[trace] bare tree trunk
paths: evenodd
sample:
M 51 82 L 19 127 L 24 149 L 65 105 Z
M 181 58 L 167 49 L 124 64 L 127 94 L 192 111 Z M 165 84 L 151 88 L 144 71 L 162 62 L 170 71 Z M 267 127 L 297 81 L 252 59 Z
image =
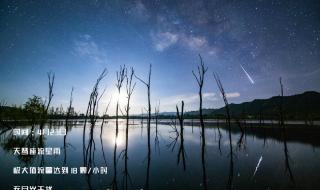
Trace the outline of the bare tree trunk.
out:
M 86 113 L 86 115 L 83 130 L 83 153 L 84 165 L 87 166 L 91 164 L 92 162 L 92 157 L 94 157 L 94 155 L 95 147 L 92 150 L 92 146 L 96 146 L 95 145 L 93 137 L 93 132 L 95 124 L 97 117 L 98 105 L 101 98 L 104 93 L 104 91 L 102 92 L 100 96 L 99 95 L 99 85 L 102 80 L 106 75 L 108 70 L 104 69 L 97 79 L 95 84 L 90 95 L 90 96 Z M 91 125 L 90 124 L 90 129 L 88 145 L 86 148 L 85 136 L 86 132 L 86 126 L 87 116 L 88 118 L 89 116 Z
M 284 152 L 285 158 L 285 167 L 287 172 L 288 172 L 290 180 L 294 185 L 295 183 L 294 177 L 290 166 L 290 158 L 289 151 L 287 146 L 286 133 L 286 129 L 284 120 L 283 107 L 283 86 L 281 76 L 279 80 L 280 84 L 280 90 L 281 88 L 280 102 L 279 108 L 280 116 L 280 125 L 282 129 L 283 135 Z
M 232 189 L 233 177 L 233 149 L 232 144 L 231 127 L 231 120 L 230 113 L 228 105 L 227 97 L 219 77 L 218 75 L 214 74 L 214 77 L 216 81 L 218 87 L 223 98 L 225 105 L 227 117 L 227 122 L 229 134 L 229 141 L 230 159 L 230 163 L 229 176 L 226 189 Z
M 66 149 L 67 147 L 66 140 L 69 129 L 68 126 L 68 121 L 70 114 L 71 109 L 73 100 L 73 91 L 74 89 L 73 86 L 71 92 L 70 96 L 69 105 L 66 117 L 65 124 L 66 130 L 66 134 L 64 136 L 64 166 L 66 165 L 67 153 Z
M 152 65 L 150 64 L 149 70 L 148 81 L 146 82 L 137 76 L 135 75 L 136 78 L 145 85 L 146 85 L 147 89 L 148 101 L 148 114 L 147 127 L 148 145 L 148 159 L 147 176 L 146 187 L 148 190 L 149 186 L 149 174 L 151 155 L 151 150 L 150 137 L 151 119 L 151 100 L 150 96 L 151 78 L 151 71 Z
M 128 189 L 128 177 L 130 181 L 130 176 L 128 170 L 128 144 L 129 138 L 128 134 L 129 130 L 129 118 L 130 104 L 131 96 L 134 90 L 136 83 L 132 84 L 132 78 L 133 80 L 134 71 L 132 67 L 131 70 L 130 77 L 127 77 L 126 85 L 127 99 L 127 104 L 125 109 L 126 113 L 126 141 L 124 157 L 125 161 L 124 178 L 125 176 L 125 189 Z
M 201 135 L 204 139 L 205 134 L 204 127 L 203 112 L 203 108 L 202 106 L 203 102 L 202 91 L 204 82 L 204 78 L 206 71 L 207 73 L 208 67 L 205 67 L 204 63 L 199 53 L 200 63 L 200 65 L 198 67 L 198 72 L 197 76 L 193 70 L 192 72 L 198 84 L 199 88 L 199 101 L 200 99 L 199 106 L 199 110 L 200 124 L 202 129 L 202 133 Z
M 147 89 L 148 101 L 148 121 L 147 125 L 148 141 L 148 151 L 150 148 L 150 131 L 151 115 L 151 100 L 150 95 L 151 79 L 151 70 L 152 66 L 151 63 L 149 69 L 148 82 L 143 81 L 143 80 L 135 75 L 136 78 L 145 85 L 146 85 Z
M 200 61 L 200 65 L 196 68 L 198 68 L 198 71 L 197 76 L 193 70 L 192 72 L 198 84 L 199 88 L 199 100 L 200 98 L 199 107 L 199 112 L 201 131 L 202 148 L 201 151 L 202 162 L 203 180 L 203 185 L 204 189 L 207 189 L 207 181 L 205 163 L 205 127 L 203 117 L 203 113 L 202 102 L 203 104 L 202 97 L 202 90 L 204 82 L 204 76 L 208 69 L 208 67 L 205 67 L 204 63 L 200 54 L 199 55 Z
M 114 145 L 113 160 L 113 164 L 114 170 L 112 184 L 111 182 L 112 188 L 113 190 L 117 190 L 118 189 L 117 174 L 117 142 L 119 130 L 119 120 L 118 122 L 119 116 L 119 100 L 117 100 L 116 109 L 116 125 L 115 140 Z M 117 81 L 116 85 L 118 92 L 118 96 L 120 96 L 121 88 L 123 84 L 124 79 L 126 78 L 127 72 L 125 65 L 124 66 L 120 66 L 120 70 L 116 72 Z

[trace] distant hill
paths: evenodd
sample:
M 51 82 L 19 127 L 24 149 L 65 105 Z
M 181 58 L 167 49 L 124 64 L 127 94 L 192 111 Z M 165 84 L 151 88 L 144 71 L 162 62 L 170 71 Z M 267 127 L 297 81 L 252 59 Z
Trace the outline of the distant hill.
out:
M 285 119 L 301 120 L 308 121 L 316 120 L 320 120 L 320 93 L 313 91 L 308 91 L 301 94 L 283 97 L 283 107 Z M 230 111 L 233 118 L 262 119 L 279 119 L 279 114 L 280 96 L 275 96 L 268 99 L 257 99 L 250 102 L 246 102 L 238 104 L 229 104 Z M 27 119 L 29 114 L 21 107 L 0 106 L 0 121 L 8 119 L 16 120 Z M 217 109 L 203 109 L 204 117 L 207 118 L 225 118 L 225 107 Z M 174 112 L 163 112 L 159 114 L 159 118 L 170 118 L 175 117 L 176 113 Z M 191 111 L 185 113 L 185 118 L 198 118 L 198 111 Z M 54 119 L 59 119 L 66 117 L 63 115 L 49 115 L 49 118 Z M 132 118 L 140 118 L 140 115 L 132 115 Z M 85 118 L 81 115 L 72 117 L 73 118 Z M 144 113 L 144 117 L 148 116 Z
M 294 95 L 290 96 L 283 96 L 283 108 L 286 119 L 292 119 L 309 120 L 320 119 L 320 93 L 313 91 L 308 91 L 301 94 Z M 229 104 L 230 111 L 233 117 L 260 118 L 260 116 L 264 119 L 278 118 L 279 114 L 280 96 L 275 96 L 268 99 L 256 99 L 250 102 L 246 102 L 238 104 Z M 204 114 L 207 118 L 217 116 L 225 117 L 225 107 L 218 109 L 203 109 Z M 192 111 L 185 114 L 193 117 L 194 116 L 198 115 L 198 111 Z

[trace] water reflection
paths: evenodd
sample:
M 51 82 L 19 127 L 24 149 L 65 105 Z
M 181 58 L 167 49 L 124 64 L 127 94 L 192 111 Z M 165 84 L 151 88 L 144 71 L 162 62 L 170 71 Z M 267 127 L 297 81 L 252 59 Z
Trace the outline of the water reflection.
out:
M 119 132 L 118 130 L 119 126 L 118 121 L 118 117 L 116 120 L 116 126 L 114 142 L 113 160 L 113 169 L 114 173 L 113 174 L 113 178 L 111 184 L 112 189 L 116 190 L 118 189 L 117 174 L 117 149 L 118 143 L 123 142 L 118 140 L 118 132 Z
M 150 188 L 150 182 L 149 184 L 150 178 L 150 173 L 151 157 L 151 149 L 148 147 L 147 160 L 147 164 L 146 171 L 147 169 L 146 174 L 146 178 L 144 188 L 147 190 L 151 189 Z
M 207 179 L 206 166 L 205 151 L 206 151 L 205 146 L 206 145 L 205 142 L 205 135 L 201 135 L 201 141 L 202 139 L 201 146 L 201 156 L 202 172 L 202 181 L 203 189 L 207 190 Z M 201 131 L 204 132 L 201 134 L 205 134 L 205 130 Z
M 14 136 L 12 129 L 2 133 L 0 137 L 1 146 L 0 153 L 0 162 L 9 164 L 0 166 L 2 171 L 0 175 L 8 184 L 2 183 L 0 189 L 9 189 L 9 184 L 14 184 L 16 180 L 26 184 L 54 184 L 58 190 L 66 188 L 73 189 L 141 189 L 197 189 L 268 189 L 317 189 L 320 183 L 314 171 L 319 171 L 320 143 L 315 139 L 319 139 L 319 132 L 315 128 L 312 134 L 288 127 L 284 129 L 266 128 L 255 128 L 240 121 L 243 132 L 236 125 L 231 125 L 232 129 L 229 133 L 228 126 L 219 123 L 219 127 L 206 127 L 205 144 L 203 138 L 199 138 L 198 130 L 192 131 L 192 127 L 177 119 L 170 122 L 171 126 L 158 123 L 158 129 L 164 146 L 158 146 L 162 153 L 152 152 L 147 146 L 147 131 L 141 134 L 141 125 L 129 125 L 128 140 L 128 159 L 122 159 L 124 154 L 119 152 L 119 147 L 125 148 L 126 140 L 125 136 L 126 122 L 119 120 L 117 128 L 115 120 L 99 121 L 91 128 L 91 123 L 87 123 L 87 137 L 84 162 L 81 158 L 81 137 L 83 130 L 83 122 L 52 122 L 44 125 L 43 129 L 54 129 L 62 127 L 68 129 L 66 135 L 61 137 L 32 135 L 26 136 Z M 67 166 L 72 167 L 79 166 L 108 166 L 108 174 L 103 176 L 89 175 L 61 175 L 51 176 L 42 174 L 36 175 L 12 176 L 12 168 L 21 164 L 38 167 L 55 166 Z M 59 156 L 34 155 L 30 156 L 12 155 L 13 147 L 62 147 L 63 153 Z M 26 128 L 35 130 L 40 129 L 40 125 L 26 126 Z M 156 135 L 155 125 L 151 124 L 152 138 Z M 60 179 L 64 179 L 64 185 L 55 183 Z M 129 174 L 126 182 L 125 175 L 126 169 Z M 194 124 L 194 128 L 199 128 L 201 132 L 201 127 Z M 130 177 L 133 183 L 130 186 Z M 212 134 L 216 133 L 216 139 Z
M 286 133 L 286 129 L 284 125 L 282 124 L 283 141 L 284 149 L 285 160 L 285 164 L 286 172 L 288 172 L 290 179 L 290 180 L 294 185 L 295 183 L 294 177 L 290 166 L 290 159 L 289 152 L 287 144 Z

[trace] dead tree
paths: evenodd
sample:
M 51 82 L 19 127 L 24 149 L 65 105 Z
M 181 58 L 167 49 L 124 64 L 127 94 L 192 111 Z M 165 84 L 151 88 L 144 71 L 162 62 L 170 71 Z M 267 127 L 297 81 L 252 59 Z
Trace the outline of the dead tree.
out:
M 292 183 L 295 184 L 294 176 L 293 175 L 290 165 L 290 158 L 289 151 L 287 146 L 286 133 L 286 129 L 284 120 L 283 107 L 283 86 L 281 76 L 279 80 L 280 84 L 280 91 L 281 89 L 280 100 L 279 110 L 280 118 L 280 125 L 282 129 L 283 141 L 284 146 L 285 164 L 286 172 L 288 172 L 289 177 Z
M 285 127 L 284 123 L 283 108 L 283 88 L 282 79 L 281 76 L 279 80 L 280 86 L 280 92 L 281 90 L 280 98 L 279 109 L 280 121 L 280 125 L 283 127 Z
M 150 64 L 148 77 L 148 81 L 147 82 L 143 80 L 137 76 L 135 75 L 136 78 L 147 87 L 148 103 L 148 113 L 147 128 L 148 144 L 148 152 L 151 152 L 150 139 L 150 129 L 151 125 L 150 127 L 151 121 L 151 104 L 150 95 L 151 79 L 151 71 L 152 65 Z
M 88 104 L 84 123 L 83 132 L 83 157 L 85 166 L 87 166 L 91 164 L 92 158 L 93 157 L 92 153 L 92 149 L 93 145 L 95 148 L 93 136 L 93 131 L 95 124 L 97 118 L 98 104 L 104 92 L 99 96 L 99 85 L 102 80 L 106 75 L 108 70 L 104 69 L 102 73 L 99 76 L 91 92 Z M 87 148 L 86 147 L 85 137 L 86 135 L 86 128 L 87 118 L 89 117 L 91 125 L 90 129 L 89 138 L 89 142 Z M 87 162 L 88 160 L 88 156 L 89 158 L 89 162 Z
M 128 140 L 129 124 L 129 119 L 130 103 L 131 97 L 135 87 L 136 83 L 132 83 L 134 72 L 133 68 L 131 66 L 131 70 L 130 75 L 126 77 L 126 88 L 127 100 L 127 104 L 125 109 L 126 115 L 126 143 L 124 153 L 125 164 L 124 171 L 124 176 L 125 184 L 124 182 L 125 188 L 126 189 L 128 189 L 128 177 L 131 183 L 131 181 L 130 176 L 128 170 L 128 144 L 129 138 Z
M 67 149 L 66 137 L 67 139 L 68 130 L 69 132 L 68 120 L 70 116 L 73 100 L 73 92 L 74 88 L 72 87 L 70 96 L 69 105 L 67 111 L 66 119 L 65 122 L 66 134 L 64 136 L 64 167 L 66 164 L 67 154 L 66 147 Z
M 202 91 L 204 83 L 204 76 L 208 69 L 209 68 L 205 66 L 201 56 L 199 53 L 200 65 L 197 66 L 198 72 L 196 75 L 194 71 L 192 71 L 192 72 L 198 84 L 199 88 L 199 93 L 198 91 L 200 101 L 199 102 L 199 111 L 201 130 L 201 138 L 202 142 L 201 151 L 202 162 L 203 182 L 204 189 L 207 189 L 207 181 L 205 163 L 205 129 L 203 115 L 203 111 L 202 106 L 203 100 Z
M 155 106 L 154 118 L 155 120 L 156 128 L 156 132 L 157 130 L 158 123 L 160 108 L 160 100 L 158 104 L 158 105 Z
M 116 87 L 118 91 L 118 98 L 116 108 L 116 132 L 118 132 L 118 126 L 119 110 L 119 97 L 121 92 L 121 88 L 125 79 L 127 76 L 127 70 L 125 65 L 123 66 L 120 65 L 120 70 L 116 72 L 117 81 L 116 86 Z
M 106 107 L 103 118 L 101 123 L 100 134 L 100 140 L 101 146 L 103 157 L 105 164 L 106 167 L 107 165 L 106 157 L 105 155 L 103 141 L 102 139 L 103 129 L 105 117 L 107 115 L 108 111 L 112 98 L 110 98 L 109 102 Z
M 117 174 L 117 144 L 118 134 L 118 130 L 119 122 L 118 124 L 119 112 L 119 99 L 117 100 L 116 109 L 116 130 L 114 148 L 113 159 L 113 163 L 114 171 L 112 183 L 111 182 L 112 189 L 116 190 L 118 189 Z M 116 87 L 118 91 L 118 97 L 119 97 L 121 92 L 121 88 L 125 79 L 127 75 L 127 71 L 125 65 L 124 66 L 120 66 L 120 70 L 116 72 L 116 79 L 117 77 Z
M 97 118 L 98 104 L 101 98 L 105 91 L 105 90 L 102 92 L 100 96 L 99 95 L 99 85 L 101 81 L 107 75 L 107 71 L 105 68 L 102 73 L 101 73 L 97 79 L 95 84 L 91 92 L 89 100 L 86 114 L 86 118 L 89 117 L 91 125 L 92 123 L 92 126 L 95 122 Z
M 159 100 L 159 104 L 155 106 L 155 111 L 154 115 L 155 119 L 155 125 L 156 129 L 155 134 L 155 151 L 159 150 L 157 151 L 160 153 L 159 141 L 158 132 L 158 121 L 160 109 L 160 102 Z
M 147 158 L 148 156 L 147 174 L 146 182 L 145 187 L 147 189 L 149 189 L 149 173 L 151 157 L 151 150 L 150 137 L 151 119 L 151 102 L 150 97 L 151 79 L 151 71 L 152 65 L 150 63 L 149 71 L 148 80 L 147 82 L 143 80 L 142 79 L 135 75 L 136 78 L 147 87 L 148 101 L 148 112 L 147 127 L 148 145 L 148 153 Z
M 227 99 L 226 94 L 224 90 L 223 86 L 218 75 L 216 74 L 214 74 L 214 77 L 220 92 L 223 98 L 223 100 L 225 104 L 226 113 L 227 117 L 227 122 L 229 134 L 229 141 L 230 157 L 230 161 L 229 176 L 226 189 L 232 189 L 233 175 L 233 149 L 232 144 L 231 127 L 231 120 L 229 108 Z
M 113 97 L 111 97 L 107 105 L 104 113 L 103 116 L 101 124 L 100 133 L 100 139 L 102 136 L 103 130 L 104 122 L 106 118 L 105 118 L 107 115 L 108 111 L 112 98 Z
M 107 105 L 104 113 L 103 116 L 100 129 L 100 140 L 101 146 L 103 157 L 105 164 L 106 167 L 107 165 L 107 163 L 105 154 L 103 142 L 102 138 L 104 123 L 105 118 L 108 112 L 109 107 L 112 99 L 112 97 L 111 97 Z
M 205 66 L 201 56 L 199 53 L 200 62 L 200 65 L 196 68 L 198 68 L 198 72 L 196 75 L 194 71 L 192 71 L 192 72 L 198 84 L 199 88 L 199 93 L 198 91 L 200 101 L 199 104 L 199 111 L 200 123 L 202 131 L 201 134 L 203 141 L 204 144 L 205 142 L 205 131 L 204 126 L 203 111 L 202 106 L 203 100 L 202 91 L 204 83 L 204 78 L 206 71 L 207 73 L 208 67 Z
M 47 73 L 48 79 L 48 88 L 49 86 L 48 100 L 42 105 L 44 106 L 42 115 L 41 116 L 40 126 L 39 127 L 42 132 L 44 127 L 46 120 L 47 122 L 48 110 L 49 109 L 53 96 L 54 96 L 53 91 L 55 76 L 55 74 L 51 72 L 49 72 Z M 44 136 L 42 134 L 39 138 L 39 142 L 38 147 L 40 148 L 44 148 L 45 146 Z M 37 183 L 42 184 L 42 175 L 40 174 L 38 174 L 36 179 L 37 181 Z M 41 168 L 44 164 L 44 155 L 42 155 L 40 161 L 40 166 Z M 34 124 L 32 127 L 32 131 L 34 126 Z
M 143 127 L 144 114 L 143 109 L 142 107 L 141 109 L 141 127 Z
M 178 158 L 177 162 L 179 165 L 180 159 L 182 159 L 183 167 L 184 170 L 186 170 L 186 159 L 185 161 L 186 154 L 184 146 L 184 101 L 182 101 L 181 104 L 181 113 L 179 110 L 178 106 L 176 106 L 177 116 L 179 121 L 180 127 L 180 145 L 178 153 Z
M 41 115 L 40 129 L 42 130 L 47 119 L 48 111 L 49 108 L 53 97 L 54 96 L 53 91 L 55 76 L 55 74 L 51 72 L 49 72 L 47 73 L 48 81 L 49 92 L 48 95 L 48 100 L 42 105 L 44 106 L 42 116 Z
M 66 121 L 64 122 L 66 122 L 66 126 L 67 126 L 68 120 L 70 116 L 72 107 L 73 99 L 73 94 L 74 88 L 72 87 L 70 95 L 69 105 L 67 111 L 66 117 Z
M 50 106 L 53 96 L 54 96 L 53 91 L 54 82 L 55 78 L 55 74 L 51 72 L 49 72 L 47 73 L 48 79 L 48 84 L 49 88 L 48 101 L 44 111 L 44 114 L 47 115 L 48 110 Z

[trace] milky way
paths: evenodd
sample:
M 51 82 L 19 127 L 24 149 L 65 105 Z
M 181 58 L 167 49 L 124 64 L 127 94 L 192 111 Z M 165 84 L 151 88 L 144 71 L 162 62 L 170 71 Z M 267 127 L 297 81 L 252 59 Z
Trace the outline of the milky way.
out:
M 75 102 L 86 101 L 88 92 L 95 78 L 102 69 L 107 67 L 109 72 L 108 79 L 104 82 L 112 93 L 114 85 L 115 71 L 121 63 L 134 66 L 138 75 L 146 75 L 149 63 L 153 63 L 153 87 L 152 98 L 154 102 L 171 97 L 192 97 L 197 93 L 196 84 L 191 72 L 199 62 L 198 54 L 202 55 L 205 63 L 209 68 L 204 89 L 206 93 L 218 94 L 212 75 L 213 71 L 219 74 L 227 92 L 240 95 L 230 99 L 230 102 L 239 102 L 252 100 L 256 98 L 265 98 L 279 94 L 278 79 L 282 76 L 286 94 L 294 94 L 309 90 L 320 90 L 319 40 L 320 36 L 320 2 L 315 0 L 289 0 L 285 1 L 275 0 L 251 0 L 235 1 L 231 0 L 159 1 L 142 0 L 132 1 L 83 1 L 77 2 L 65 0 L 66 1 L 1 1 L 0 18 L 0 85 L 1 91 L 0 98 L 12 104 L 21 104 L 34 93 L 46 97 L 46 72 L 53 71 L 57 74 L 57 82 L 55 90 L 55 105 L 65 105 L 71 87 L 75 86 Z M 145 100 L 143 86 L 138 85 L 136 95 L 133 99 L 137 110 L 141 110 L 141 106 Z M 218 107 L 223 104 L 218 96 L 205 100 L 205 107 Z M 197 100 L 186 105 L 187 110 L 196 108 Z M 168 105 L 162 109 L 174 109 L 174 105 Z M 79 111 L 86 108 L 81 104 L 77 104 Z

